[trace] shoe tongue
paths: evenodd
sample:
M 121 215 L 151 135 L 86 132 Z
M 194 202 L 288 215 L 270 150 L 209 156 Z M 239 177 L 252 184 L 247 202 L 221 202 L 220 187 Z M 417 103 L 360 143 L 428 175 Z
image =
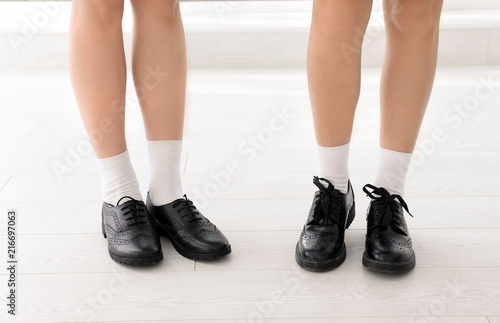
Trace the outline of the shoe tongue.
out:
M 312 223 L 307 226 L 307 231 L 320 234 L 321 233 L 333 233 L 338 234 L 339 232 L 339 225 L 335 223 L 329 223 L 329 225 L 325 226 L 324 223 Z
M 179 198 L 175 200 L 168 204 L 178 203 L 182 203 L 183 202 L 187 203 L 188 200 L 182 197 L 183 198 Z
M 324 226 L 329 227 L 334 225 L 338 225 L 338 223 L 334 221 L 330 216 L 328 220 L 327 220 L 322 216 L 314 218 L 314 217 L 310 220 L 308 224 L 313 225 Z M 325 221 L 328 221 L 326 224 Z

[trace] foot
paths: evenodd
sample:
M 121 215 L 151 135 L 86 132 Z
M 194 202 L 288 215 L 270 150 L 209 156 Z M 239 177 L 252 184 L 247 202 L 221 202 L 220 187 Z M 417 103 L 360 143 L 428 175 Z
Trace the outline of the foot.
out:
M 320 189 L 315 193 L 312 206 L 310 210 L 308 218 L 296 247 L 296 261 L 302 268 L 313 271 L 326 271 L 340 266 L 344 261 L 346 257 L 346 249 L 344 241 L 344 232 L 351 224 L 355 216 L 355 207 L 353 190 L 349 180 L 347 193 L 343 194 L 338 190 L 327 180 L 322 178 L 314 177 L 313 183 Z M 327 183 L 327 189 L 321 182 Z
M 227 239 L 219 229 L 198 211 L 191 200 L 187 199 L 186 195 L 182 198 L 161 206 L 154 206 L 151 201 L 149 193 L 147 199 L 147 207 L 158 227 L 161 234 L 170 239 L 175 249 L 183 256 L 192 259 L 209 260 L 218 258 L 226 255 L 231 252 L 231 247 Z
M 118 262 L 129 265 L 145 265 L 157 263 L 163 259 L 163 255 L 158 235 L 155 230 L 154 225 L 143 201 L 139 201 L 127 196 L 120 199 L 116 206 L 104 202 L 102 208 L 102 232 L 104 237 L 108 239 L 108 248 L 111 258 Z M 130 199 L 122 204 L 118 204 L 125 198 Z
M 369 206 L 367 216 L 367 230 L 365 247 L 365 251 L 363 255 L 363 265 L 368 268 L 377 272 L 394 273 L 404 273 L 409 271 L 415 267 L 415 254 L 412 247 L 412 243 L 404 216 L 404 209 L 411 215 L 405 202 L 400 195 L 391 195 L 386 189 L 368 184 L 363 189 L 372 200 Z

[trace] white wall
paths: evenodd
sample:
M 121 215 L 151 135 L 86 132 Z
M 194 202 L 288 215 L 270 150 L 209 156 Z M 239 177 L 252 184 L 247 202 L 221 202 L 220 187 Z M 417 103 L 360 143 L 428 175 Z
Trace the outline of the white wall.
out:
M 189 64 L 191 68 L 292 68 L 305 66 L 305 55 L 310 19 L 311 1 L 207 1 L 201 2 L 182 2 L 181 6 L 186 31 L 189 53 Z M 71 2 L 27 2 L 0 1 L 0 69 L 67 68 L 67 35 Z M 443 14 L 439 65 L 477 65 L 500 64 L 500 1 L 496 0 L 447 0 Z M 381 62 L 384 46 L 384 37 L 380 1 L 376 1 L 363 50 L 363 63 L 367 66 L 378 66 Z M 129 2 L 125 0 L 126 6 L 123 24 L 128 58 L 130 46 L 132 19 Z

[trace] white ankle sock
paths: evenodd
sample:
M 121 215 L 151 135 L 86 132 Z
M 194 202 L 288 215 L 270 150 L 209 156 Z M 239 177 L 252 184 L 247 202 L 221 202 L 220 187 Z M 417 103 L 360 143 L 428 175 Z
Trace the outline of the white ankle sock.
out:
M 111 157 L 101 159 L 97 159 L 98 168 L 100 173 L 103 199 L 108 204 L 116 205 L 121 198 L 125 196 L 129 196 L 137 200 L 142 201 L 139 186 L 136 175 L 130 160 L 128 149 L 125 152 Z
M 149 192 L 152 203 L 156 206 L 164 205 L 182 197 L 183 193 L 180 175 L 180 164 L 182 149 L 182 140 L 165 140 L 151 141 L 147 141 L 150 170 L 150 177 Z
M 377 174 L 374 183 L 375 186 L 384 188 L 391 194 L 397 194 L 403 197 L 406 177 L 412 157 L 412 153 L 406 153 L 380 148 L 379 155 L 379 161 Z
M 341 146 L 331 147 L 325 147 L 318 145 L 320 168 L 319 177 L 327 179 L 333 184 L 336 189 L 345 194 L 347 192 L 349 176 L 348 163 L 350 143 L 348 143 Z

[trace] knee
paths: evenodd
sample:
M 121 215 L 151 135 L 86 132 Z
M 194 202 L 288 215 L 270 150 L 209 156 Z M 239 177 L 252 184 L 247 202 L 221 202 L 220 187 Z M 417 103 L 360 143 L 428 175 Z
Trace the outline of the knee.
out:
M 314 0 L 313 5 L 313 22 L 320 25 L 327 30 L 351 30 L 360 29 L 365 30 L 368 23 L 371 11 L 371 1 L 343 1 L 321 0 Z
M 75 10 L 76 16 L 83 15 L 85 20 L 91 19 L 96 22 L 100 24 L 107 25 L 112 25 L 121 24 L 123 14 L 124 0 L 78 0 L 73 2 L 73 6 L 76 6 Z
M 387 2 L 398 2 L 398 5 L 390 8 L 386 7 L 385 9 L 386 27 L 389 32 L 396 32 L 405 36 L 422 37 L 433 35 L 438 31 L 442 5 L 442 0 L 418 0 L 420 1 L 411 0 L 403 1 L 396 0 Z
M 134 12 L 134 15 L 138 18 L 153 19 L 157 19 L 166 22 L 170 21 L 177 17 L 180 13 L 179 4 L 179 0 L 150 0 L 146 1 L 142 0 L 131 0 L 132 7 Z

